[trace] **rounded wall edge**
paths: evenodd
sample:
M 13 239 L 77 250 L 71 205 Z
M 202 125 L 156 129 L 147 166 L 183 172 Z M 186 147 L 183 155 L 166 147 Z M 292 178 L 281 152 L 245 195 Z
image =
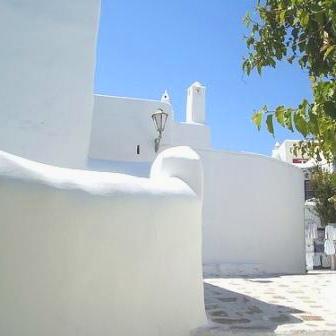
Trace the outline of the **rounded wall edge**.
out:
M 192 149 L 187 146 L 179 146 L 167 149 L 161 152 L 154 161 L 151 168 L 150 177 L 155 178 L 162 176 L 167 177 L 175 177 L 184 181 L 195 193 L 201 199 L 203 195 L 203 170 L 200 156 Z

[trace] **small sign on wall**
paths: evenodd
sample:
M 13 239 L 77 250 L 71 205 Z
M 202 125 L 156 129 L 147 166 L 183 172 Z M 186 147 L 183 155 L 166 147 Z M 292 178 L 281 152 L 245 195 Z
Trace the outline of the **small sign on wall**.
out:
M 309 160 L 306 159 L 300 158 L 293 158 L 292 161 L 292 163 L 301 164 L 305 163 Z

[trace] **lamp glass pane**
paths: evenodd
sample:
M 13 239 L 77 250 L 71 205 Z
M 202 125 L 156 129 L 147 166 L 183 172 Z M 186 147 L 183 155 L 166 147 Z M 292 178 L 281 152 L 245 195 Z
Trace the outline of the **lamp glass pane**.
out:
M 156 130 L 160 129 L 158 128 L 159 126 L 158 117 L 158 113 L 154 113 L 152 116 Z
M 159 110 L 153 114 L 152 117 L 153 120 L 157 131 L 162 133 L 165 127 L 166 122 L 168 115 L 167 113 L 161 110 Z
M 168 115 L 167 113 L 163 113 L 162 116 L 162 124 L 161 128 L 162 126 L 162 131 L 164 131 Z

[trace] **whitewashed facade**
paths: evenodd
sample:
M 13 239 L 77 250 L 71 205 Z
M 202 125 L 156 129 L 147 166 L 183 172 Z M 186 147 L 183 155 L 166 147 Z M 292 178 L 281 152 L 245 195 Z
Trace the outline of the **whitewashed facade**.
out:
M 210 130 L 206 123 L 205 87 L 197 81 L 187 89 L 186 102 L 186 121 L 181 123 L 174 121 L 174 110 L 166 91 L 160 101 L 96 95 L 90 144 L 89 161 L 90 169 L 126 172 L 140 176 L 148 176 L 150 164 L 156 155 L 154 150 L 155 128 L 151 119 L 151 114 L 160 108 L 169 114 L 162 142 L 161 149 L 182 145 L 188 145 L 198 152 L 202 160 L 204 175 L 203 238 L 203 261 L 205 274 L 248 274 L 281 273 L 303 273 L 305 268 L 304 254 L 303 213 L 303 173 L 291 165 L 261 155 L 249 153 L 235 153 L 212 149 Z
M 204 173 L 203 242 L 203 261 L 209 273 L 304 273 L 303 198 L 303 175 L 301 170 L 285 163 L 261 155 L 248 153 L 235 153 L 212 149 L 210 131 L 206 121 L 205 87 L 196 81 L 187 91 L 186 122 L 175 122 L 174 110 L 166 93 L 158 100 L 93 95 L 93 82 L 95 62 L 95 50 L 99 8 L 98 0 L 68 2 L 64 0 L 48 3 L 38 0 L 31 0 L 29 7 L 24 0 L 14 2 L 7 0 L 0 3 L 0 38 L 6 41 L 23 41 L 19 44 L 8 42 L 1 58 L 0 123 L 0 149 L 33 160 L 62 167 L 119 172 L 148 177 L 151 164 L 155 158 L 154 140 L 157 135 L 150 115 L 160 107 L 169 114 L 161 145 L 161 150 L 175 146 L 189 145 L 201 156 Z
M 324 253 L 325 231 L 324 227 L 321 225 L 321 221 L 315 209 L 314 191 L 310 183 L 312 172 L 317 166 L 326 171 L 333 172 L 335 167 L 321 156 L 319 162 L 315 159 L 311 159 L 305 155 L 302 155 L 298 150 L 296 154 L 293 149 L 295 145 L 299 145 L 300 140 L 285 140 L 282 144 L 276 143 L 272 153 L 272 157 L 279 160 L 293 165 L 303 170 L 304 176 L 305 208 L 304 213 L 306 244 L 306 264 L 307 270 L 312 270 L 314 267 L 328 269 L 331 267 L 332 261 L 330 256 Z

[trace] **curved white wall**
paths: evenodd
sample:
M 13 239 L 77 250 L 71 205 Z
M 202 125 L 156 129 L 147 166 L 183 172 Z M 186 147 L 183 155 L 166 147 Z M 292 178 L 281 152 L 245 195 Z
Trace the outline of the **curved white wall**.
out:
M 187 336 L 191 330 L 205 323 L 203 296 L 201 257 L 201 200 L 199 175 L 195 174 L 189 186 L 179 178 L 179 172 L 184 171 L 175 165 L 167 167 L 170 154 L 174 161 L 177 155 L 181 163 L 200 171 L 200 163 L 197 155 L 187 148 L 181 148 L 169 153 L 162 153 L 150 179 L 133 177 L 114 173 L 103 173 L 57 168 L 36 163 L 0 152 L 0 273 L 0 334 L 15 336 L 70 336 L 77 335 L 100 336 L 112 335 L 125 336 L 135 335 L 158 336 Z
M 186 146 L 180 146 L 178 147 L 174 147 L 167 149 L 160 153 L 154 162 L 152 166 L 150 176 L 153 178 L 161 178 L 162 176 L 171 177 L 177 177 L 186 183 L 198 195 L 202 195 L 203 191 L 203 174 L 202 167 L 199 155 L 188 147 Z
M 93 103 L 93 90 L 97 24 L 100 0 L 57 0 L 53 1 L 39 0 L 0 0 L 0 40 L 2 44 L 0 68 L 0 149 L 46 163 L 70 167 L 84 167 L 87 161 Z
M 274 273 L 305 273 L 304 216 L 304 203 L 303 174 L 301 170 L 291 165 L 259 155 L 244 153 L 233 153 L 221 151 L 199 151 L 202 161 L 204 173 L 203 241 L 203 256 L 204 270 L 206 274 L 251 274 Z

